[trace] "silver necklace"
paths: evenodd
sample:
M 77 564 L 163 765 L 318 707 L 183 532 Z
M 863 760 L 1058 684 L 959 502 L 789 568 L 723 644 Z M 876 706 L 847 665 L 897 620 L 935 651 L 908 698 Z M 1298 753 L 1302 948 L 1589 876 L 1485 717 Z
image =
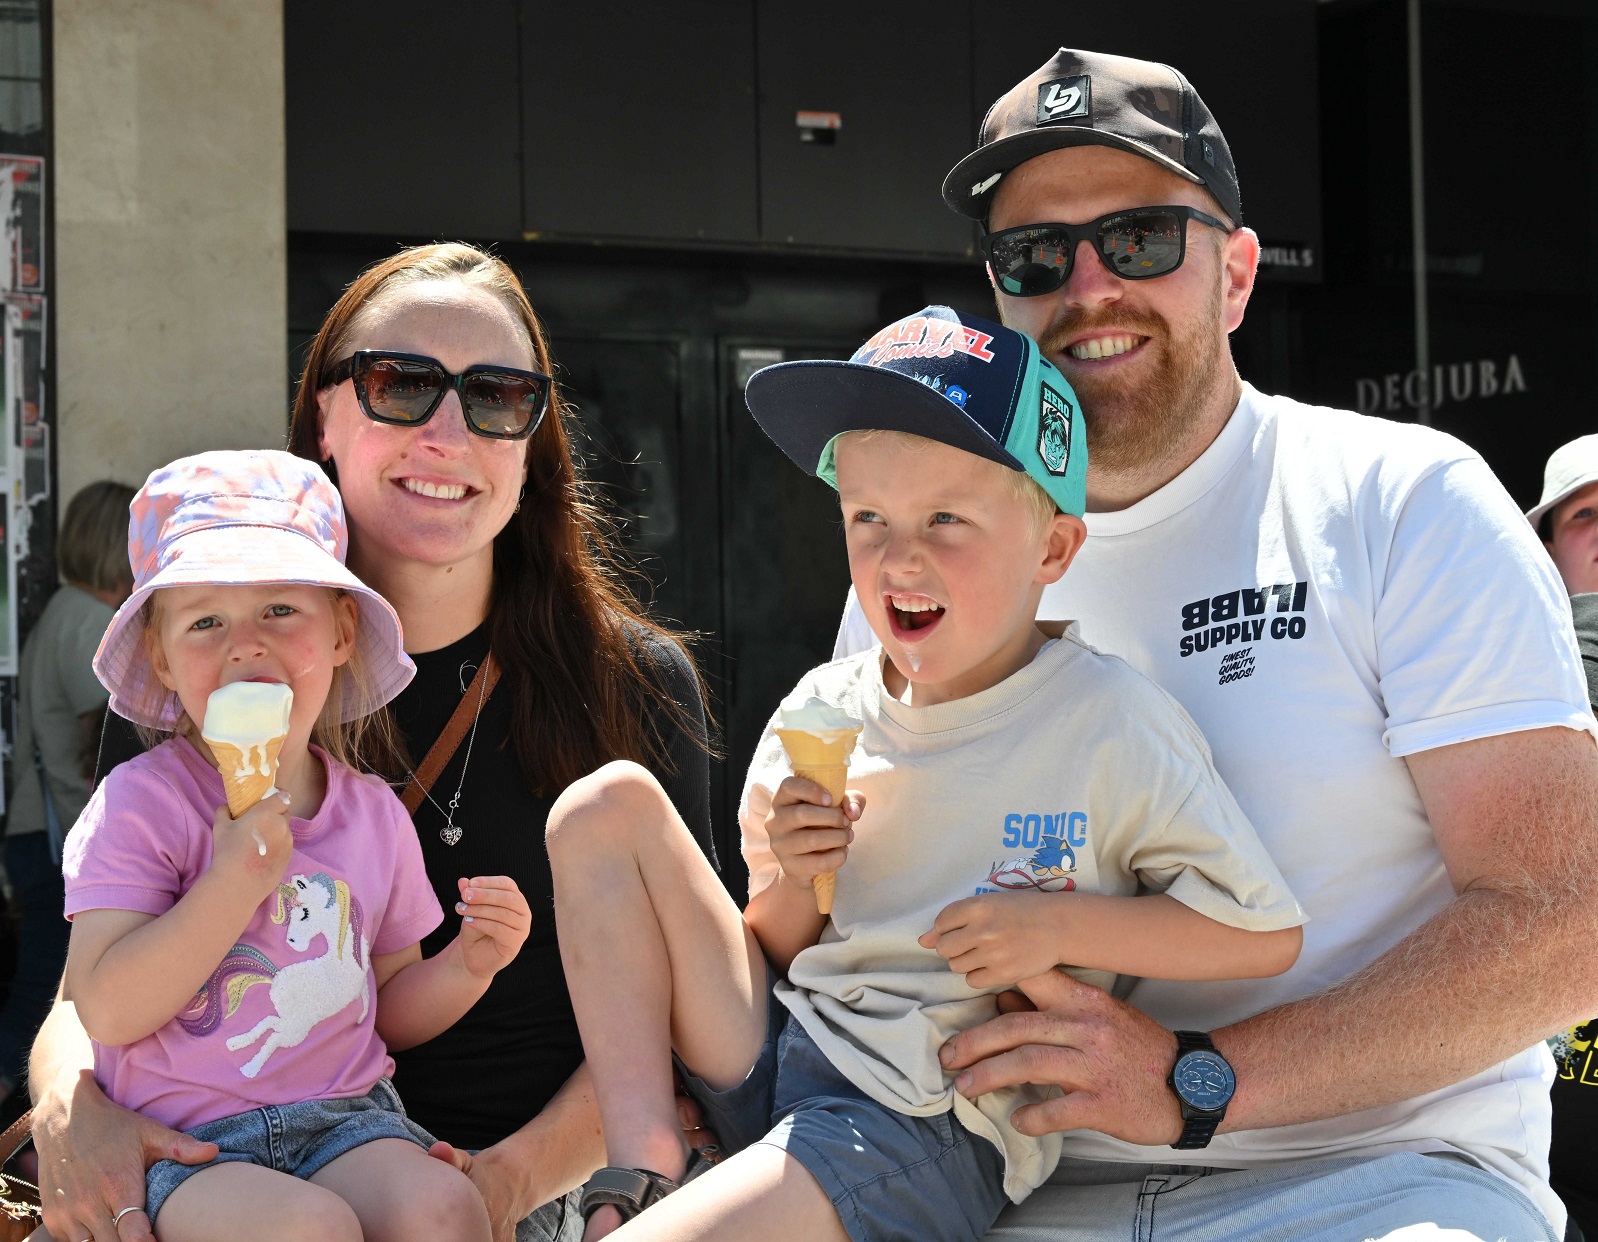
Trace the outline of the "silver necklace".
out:
M 485 676 L 480 687 L 480 695 L 467 743 L 460 780 L 447 808 L 439 804 L 427 789 L 423 789 L 424 797 L 446 817 L 446 824 L 439 830 L 439 837 L 447 846 L 455 846 L 463 836 L 463 828 L 455 824 L 453 817 L 459 803 L 486 692 L 489 678 Z M 476 666 L 464 661 L 459 669 L 459 678 L 463 694 L 469 687 L 465 669 L 472 667 L 475 676 Z M 407 770 L 411 780 L 416 781 L 415 773 Z

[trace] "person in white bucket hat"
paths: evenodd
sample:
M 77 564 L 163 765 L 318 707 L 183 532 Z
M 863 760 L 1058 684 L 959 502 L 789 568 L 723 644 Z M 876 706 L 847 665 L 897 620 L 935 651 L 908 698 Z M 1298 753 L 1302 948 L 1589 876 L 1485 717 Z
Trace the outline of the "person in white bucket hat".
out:
M 297 1236 L 293 1222 L 313 1221 L 321 1238 L 418 1237 L 489 1242 L 493 1231 L 482 1198 L 463 1172 L 428 1155 L 435 1138 L 406 1116 L 392 1085 L 389 1046 L 409 1047 L 437 1036 L 475 1003 L 527 939 L 529 904 L 508 876 L 472 877 L 472 917 L 445 951 L 423 960 L 419 942 L 444 919 L 404 805 L 381 780 L 357 771 L 362 723 L 414 676 L 394 610 L 343 565 L 348 539 L 340 496 L 318 465 L 285 452 L 207 452 L 157 470 L 130 503 L 129 555 L 135 588 L 109 625 L 93 664 L 120 714 L 170 738 L 109 774 L 70 833 L 64 857 L 65 913 L 72 922 L 65 986 L 93 1043 L 94 1075 L 109 1097 L 217 1149 L 207 1164 L 158 1159 L 147 1172 L 144 1211 L 169 1239 L 221 1232 L 242 1242 Z M 278 786 L 233 816 L 224 782 L 262 771 Z M 239 746 L 221 748 L 212 697 L 224 690 L 253 701 L 227 729 Z M 276 766 L 266 759 L 268 739 L 282 739 Z M 394 1218 L 410 1220 L 415 1234 L 393 1232 Z
M 1571 596 L 1598 592 L 1598 434 L 1588 434 L 1559 447 L 1547 460 L 1542 498 L 1526 514 L 1553 559 Z

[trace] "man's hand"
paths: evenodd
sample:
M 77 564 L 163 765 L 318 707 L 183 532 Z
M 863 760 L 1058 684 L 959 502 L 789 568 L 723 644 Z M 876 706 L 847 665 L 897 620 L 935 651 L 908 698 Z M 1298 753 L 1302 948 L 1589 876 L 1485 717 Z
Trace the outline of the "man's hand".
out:
M 75 1241 L 92 1237 L 98 1242 L 155 1242 L 149 1222 L 142 1210 L 129 1212 L 113 1225 L 113 1218 L 126 1207 L 142 1209 L 145 1199 L 146 1168 L 162 1158 L 200 1165 L 216 1157 L 218 1149 L 112 1103 L 103 1095 L 89 1070 L 81 1071 L 68 1098 L 47 1090 L 34 1110 L 33 1133 L 39 1156 L 39 1177 L 44 1223 L 53 1238 Z
M 1182 1131 L 1179 1104 L 1166 1082 L 1176 1058 L 1175 1036 L 1140 1011 L 1058 971 L 1051 970 L 1021 985 L 1036 1010 L 1017 1010 L 1013 1002 L 1001 1006 L 1011 1011 L 951 1038 L 939 1053 L 944 1069 L 959 1071 L 953 1086 L 969 1099 L 1000 1088 L 1026 1083 L 1058 1086 L 1064 1095 L 1016 1110 L 1011 1119 L 1019 1133 L 1035 1136 L 1083 1127 L 1146 1146 L 1176 1142 Z
M 514 959 L 528 936 L 530 928 L 530 908 L 514 880 L 504 876 L 459 878 L 461 899 L 456 908 L 464 917 L 459 935 L 461 960 L 468 972 L 479 978 L 489 978 Z
M 965 975 L 967 984 L 976 989 L 1011 986 L 1021 980 L 1044 974 L 1061 962 L 1051 916 L 1061 912 L 1061 900 L 1070 901 L 1070 896 L 1054 893 L 1016 892 L 973 896 L 953 902 L 938 913 L 932 930 L 918 938 L 922 946 L 936 951 L 949 962 L 950 968 Z
M 847 791 L 841 805 L 834 806 L 829 792 L 818 783 L 791 775 L 783 781 L 773 795 L 772 808 L 764 823 L 771 849 L 786 877 L 802 885 L 810 885 L 816 876 L 838 870 L 846 859 L 848 845 L 853 839 L 852 822 L 859 819 L 865 807 L 865 797 L 856 791 Z

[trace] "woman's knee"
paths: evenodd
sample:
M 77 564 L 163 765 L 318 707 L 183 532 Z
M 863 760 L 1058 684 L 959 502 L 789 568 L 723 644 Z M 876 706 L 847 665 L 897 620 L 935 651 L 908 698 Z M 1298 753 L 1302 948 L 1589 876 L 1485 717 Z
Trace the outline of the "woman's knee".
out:
M 671 802 L 657 780 L 647 769 L 631 761 L 619 760 L 610 762 L 567 787 L 555 800 L 547 820 L 546 841 L 552 858 L 567 850 L 619 845 L 645 824 L 657 828 L 661 814 L 670 812 Z

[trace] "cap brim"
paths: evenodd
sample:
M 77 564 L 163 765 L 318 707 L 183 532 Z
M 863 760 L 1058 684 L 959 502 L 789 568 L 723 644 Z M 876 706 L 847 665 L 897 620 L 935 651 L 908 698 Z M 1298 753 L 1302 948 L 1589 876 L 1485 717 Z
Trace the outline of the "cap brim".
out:
M 271 583 L 323 586 L 350 593 L 358 608 L 356 644 L 363 671 L 362 686 L 345 677 L 340 719 L 356 719 L 393 699 L 415 675 L 415 666 L 403 649 L 400 621 L 389 603 L 308 536 L 280 527 L 233 523 L 194 531 L 177 542 L 182 550 L 127 599 L 114 616 L 93 659 L 93 670 L 110 693 L 112 710 L 136 724 L 171 730 L 183 709 L 173 694 L 158 686 L 145 651 L 143 605 L 156 590 L 187 585 L 223 586 Z
M 1102 145 L 1116 148 L 1147 158 L 1192 183 L 1204 185 L 1204 181 L 1175 160 L 1146 144 L 1114 134 L 1082 127 L 1062 126 L 1025 131 L 980 147 L 956 164 L 946 177 L 942 191 L 945 204 L 958 213 L 979 221 L 986 218 L 997 180 L 979 194 L 972 194 L 973 188 L 1007 172 L 1030 159 L 1053 150 L 1082 145 Z
M 1571 482 L 1559 493 L 1550 497 L 1546 496 L 1534 508 L 1527 510 L 1525 516 L 1535 528 L 1547 512 L 1561 504 L 1576 492 L 1598 480 L 1598 469 L 1594 469 L 1583 476 Z
M 906 375 L 856 363 L 828 360 L 810 360 L 772 365 L 753 374 L 746 388 L 746 404 L 765 433 L 795 464 L 814 476 L 825 448 L 834 437 L 849 431 L 874 430 L 900 431 L 940 442 L 1020 471 L 1025 467 L 946 396 Z

